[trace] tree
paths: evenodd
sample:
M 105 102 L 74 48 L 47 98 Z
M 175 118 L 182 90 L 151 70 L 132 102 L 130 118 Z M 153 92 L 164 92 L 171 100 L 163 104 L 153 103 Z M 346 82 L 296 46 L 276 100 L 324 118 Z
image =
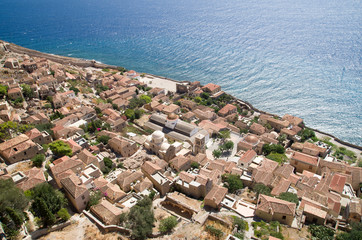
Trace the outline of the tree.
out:
M 36 186 L 30 191 L 30 195 L 32 199 L 40 198 L 40 199 L 44 200 L 45 203 L 51 212 L 51 213 L 56 214 L 59 210 L 67 205 L 67 201 L 63 193 L 58 190 L 55 190 L 50 184 L 46 183 L 43 183 Z M 32 211 L 36 214 L 40 212 L 40 210 L 37 205 L 33 203 L 31 207 Z
M 283 146 L 279 144 L 267 144 L 263 145 L 263 146 L 262 150 L 264 154 L 264 155 L 268 155 L 273 152 L 283 154 L 285 153 L 285 150 Z
M 21 84 L 21 86 L 24 97 L 29 99 L 33 98 L 35 94 L 34 95 L 34 91 L 30 88 L 30 86 L 26 84 Z
M 259 183 L 255 185 L 253 189 L 255 193 L 256 192 L 257 194 L 257 198 L 259 195 L 260 194 L 266 195 L 270 196 L 271 194 L 271 189 L 263 184 Z
M 298 196 L 296 194 L 289 192 L 285 192 L 281 193 L 278 197 L 278 198 L 289 202 L 296 203 L 297 207 L 299 203 L 299 201 Z
M 5 140 L 13 138 L 14 135 L 18 135 L 19 134 L 24 133 L 33 128 L 33 126 L 25 124 L 20 124 L 15 122 L 9 121 L 0 124 L 0 138 L 1 140 Z
M 301 138 L 302 143 L 303 142 L 309 139 L 309 138 L 313 138 L 316 137 L 316 136 L 314 131 L 308 128 L 304 128 L 303 130 L 298 133 L 298 134 Z
M 216 149 L 212 152 L 212 153 L 214 157 L 215 158 L 219 158 L 221 156 L 222 152 L 220 150 Z
M 281 144 L 287 139 L 287 135 L 285 134 L 281 134 L 277 139 L 279 143 L 280 144 Z
M 288 157 L 284 154 L 276 153 L 277 152 L 273 152 L 271 153 L 265 157 L 271 160 L 275 161 L 279 163 L 282 163 L 288 161 Z
M 195 169 L 200 167 L 200 164 L 196 162 L 192 162 L 191 164 L 191 168 L 194 168 Z
M 139 109 L 137 109 L 134 111 L 135 119 L 137 119 L 141 118 L 142 114 L 143 116 L 144 111 Z
M 151 208 L 152 204 L 152 200 L 150 198 L 146 197 L 138 202 L 136 205 L 131 208 L 129 213 L 128 216 L 128 222 L 129 222 L 132 233 L 131 237 L 138 240 L 138 239 L 142 240 L 147 238 L 152 232 L 153 225 L 154 219 L 154 214 Z
M 140 99 L 143 103 L 143 105 L 151 102 L 152 101 L 151 97 L 150 97 L 146 95 L 142 95 L 139 97 Z
M 172 230 L 178 223 L 177 218 L 173 216 L 170 216 L 160 221 L 159 230 L 162 233 L 166 233 L 172 231 Z
M 38 168 L 42 166 L 42 165 L 45 160 L 45 155 L 43 154 L 39 154 L 37 155 L 30 160 L 32 161 L 34 166 L 38 167 Z
M 66 155 L 68 156 L 72 156 L 72 150 L 69 145 L 62 141 L 62 140 L 58 140 L 49 144 L 49 146 L 51 150 L 58 158 L 62 157 Z
M 70 216 L 67 209 L 65 208 L 61 208 L 57 213 L 58 216 L 64 221 L 68 221 L 70 218 Z
M 125 115 L 127 118 L 128 119 L 131 121 L 133 121 L 135 118 L 135 113 L 133 109 L 126 109 L 125 114 Z
M 97 114 L 98 114 L 102 113 L 101 109 L 98 107 L 96 107 L 94 108 Z
M 6 234 L 9 238 L 17 235 L 18 230 L 23 222 L 25 217 L 23 213 L 28 204 L 29 200 L 25 196 L 23 191 L 15 186 L 15 183 L 10 179 L 4 180 L 0 178 L 0 221 L 3 227 Z
M 105 166 L 103 172 L 105 174 L 109 173 L 113 167 L 113 162 L 110 158 L 106 157 L 104 158 L 103 159 Z
M 56 221 L 56 219 L 54 215 L 50 210 L 45 201 L 42 198 L 36 197 L 32 205 L 36 205 L 38 210 L 35 215 L 41 218 L 42 221 L 45 227 L 53 225 Z
M 233 193 L 238 190 L 243 188 L 243 184 L 239 176 L 234 174 L 223 174 L 222 177 L 223 182 L 225 187 L 228 188 L 229 193 Z
M 101 191 L 99 190 L 97 190 L 90 193 L 90 197 L 87 207 L 88 210 L 91 206 L 97 205 L 100 201 L 102 197 L 103 196 Z
M 76 96 L 77 96 L 80 91 L 79 89 L 73 86 L 69 88 L 69 90 L 73 90 Z
M 334 230 L 331 229 L 322 225 L 314 225 L 314 224 L 309 226 L 309 229 L 308 229 L 314 238 L 311 239 L 322 240 L 332 240 L 334 235 Z
M 3 97 L 7 95 L 8 87 L 9 86 L 1 85 L 0 86 L 0 97 Z
M 226 130 L 222 131 L 220 131 L 218 135 L 222 140 L 223 141 L 226 139 L 230 138 L 230 131 Z
M 200 97 L 204 99 L 208 99 L 210 96 L 210 94 L 205 92 L 202 92 L 200 95 Z
M 343 232 L 338 234 L 336 238 L 338 240 L 358 240 L 362 239 L 362 224 L 361 222 L 357 223 L 358 222 L 351 224 L 352 228 L 353 229 L 349 232 Z
M 58 111 L 56 111 L 51 115 L 50 116 L 50 120 L 52 120 L 52 121 L 59 118 L 61 119 L 64 118 L 64 115 Z
M 224 149 L 228 151 L 232 149 L 233 149 L 234 145 L 235 144 L 231 141 L 229 141 L 225 142 L 225 144 L 223 146 Z
M 97 139 L 97 141 L 101 142 L 106 145 L 110 139 L 110 137 L 106 135 L 101 135 L 103 136 L 98 136 Z
M 112 103 L 112 108 L 115 110 L 119 110 L 118 105 L 114 103 Z

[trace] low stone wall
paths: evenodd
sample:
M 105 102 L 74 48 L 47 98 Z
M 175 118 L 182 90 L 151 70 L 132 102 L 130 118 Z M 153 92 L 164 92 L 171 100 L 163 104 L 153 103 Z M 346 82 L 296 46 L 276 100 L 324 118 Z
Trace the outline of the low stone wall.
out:
M 69 221 L 62 223 L 54 226 L 50 228 L 43 228 L 35 231 L 30 234 L 31 235 L 31 239 L 38 239 L 38 238 L 47 234 L 51 232 L 59 230 L 66 227 L 70 225 L 72 223 Z
M 95 217 L 89 212 L 85 210 L 83 212 L 85 216 L 86 216 L 94 223 L 103 231 L 107 233 L 108 232 L 119 232 L 124 234 L 128 236 L 130 235 L 131 231 L 130 229 L 125 228 L 115 225 L 105 225 Z

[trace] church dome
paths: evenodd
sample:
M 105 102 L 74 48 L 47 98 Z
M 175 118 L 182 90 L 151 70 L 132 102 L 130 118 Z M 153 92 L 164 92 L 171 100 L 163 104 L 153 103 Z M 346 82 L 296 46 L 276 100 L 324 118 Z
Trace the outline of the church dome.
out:
M 258 137 L 257 137 L 254 135 L 247 135 L 244 140 L 249 143 L 254 145 L 258 143 L 259 140 Z
M 155 140 L 163 140 L 164 136 L 164 133 L 161 131 L 158 130 L 156 131 L 152 134 L 152 138 Z
M 178 115 L 177 115 L 174 113 L 170 113 L 169 115 L 168 113 L 167 119 L 169 120 L 173 120 L 178 119 Z

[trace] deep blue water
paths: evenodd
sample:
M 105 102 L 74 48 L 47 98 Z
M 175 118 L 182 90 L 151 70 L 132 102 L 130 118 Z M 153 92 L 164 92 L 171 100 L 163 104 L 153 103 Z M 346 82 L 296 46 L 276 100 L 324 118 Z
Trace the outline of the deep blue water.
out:
M 274 1 L 254 0 L 235 1 L 227 0 L 132 0 L 0 0 L 0 38 L 26 47 L 50 53 L 97 60 L 105 63 L 119 65 L 141 72 L 146 72 L 164 76 L 178 80 L 200 81 L 204 84 L 210 81 L 219 84 L 228 92 L 251 103 L 257 108 L 281 115 L 288 113 L 303 117 L 307 125 L 333 134 L 342 139 L 362 146 L 362 116 L 361 45 L 362 2 L 357 0 L 305 0 L 301 1 L 279 0 Z

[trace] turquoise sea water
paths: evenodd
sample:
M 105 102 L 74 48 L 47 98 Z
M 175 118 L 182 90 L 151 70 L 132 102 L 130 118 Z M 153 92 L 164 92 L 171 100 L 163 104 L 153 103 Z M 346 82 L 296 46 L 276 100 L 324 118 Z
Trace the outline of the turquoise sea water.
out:
M 295 1 L 283 0 L 268 1 L 258 0 L 246 0 L 242 1 L 230 0 L 135 0 L 131 1 L 121 0 L 0 0 L 0 38 L 26 47 L 50 53 L 97 60 L 105 63 L 119 65 L 141 72 L 146 72 L 179 80 L 201 81 L 202 83 L 213 82 L 219 84 L 229 93 L 248 101 L 259 109 L 282 115 L 288 113 L 304 118 L 307 125 L 335 135 L 343 140 L 362 145 L 362 118 L 361 39 L 362 1 L 314 0 Z

